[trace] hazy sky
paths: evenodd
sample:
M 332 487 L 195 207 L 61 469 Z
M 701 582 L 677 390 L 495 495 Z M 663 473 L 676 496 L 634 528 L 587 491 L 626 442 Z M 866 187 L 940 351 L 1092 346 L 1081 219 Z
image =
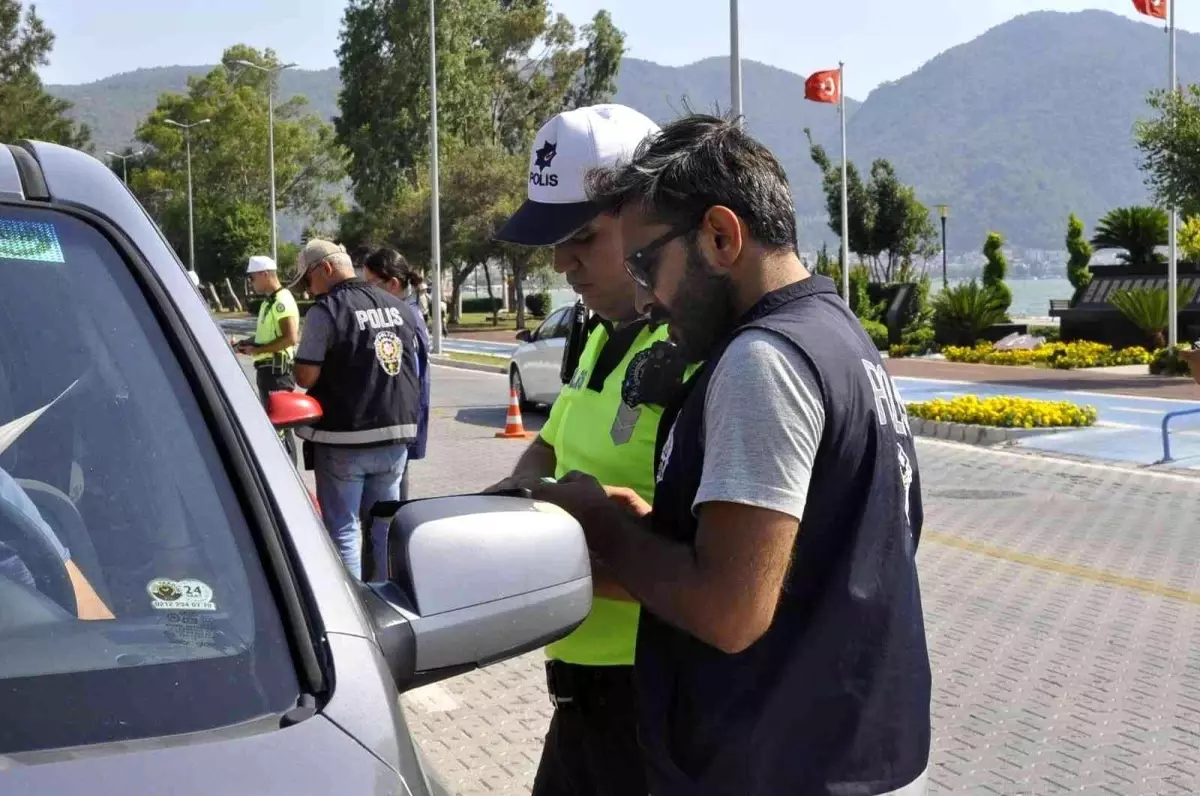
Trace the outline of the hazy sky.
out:
M 80 83 L 139 68 L 166 65 L 215 63 L 224 47 L 239 42 L 276 49 L 282 57 L 308 69 L 336 66 L 336 50 L 343 0 L 38 0 L 38 11 L 58 37 L 50 66 L 41 72 L 50 83 Z M 1016 15 L 1037 10 L 1073 11 L 1096 7 L 1140 19 L 1129 0 L 842 0 L 836 3 L 813 0 L 740 0 L 742 56 L 800 73 L 836 66 L 838 59 L 847 61 L 846 93 L 862 100 L 880 82 L 899 79 L 946 49 L 969 40 Z M 683 65 L 709 56 L 729 53 L 728 0 L 553 0 L 553 7 L 580 25 L 600 8 L 609 8 L 617 25 L 627 33 L 628 54 L 664 64 Z M 1180 4 L 1177 21 L 1181 29 L 1200 31 L 1200 3 Z

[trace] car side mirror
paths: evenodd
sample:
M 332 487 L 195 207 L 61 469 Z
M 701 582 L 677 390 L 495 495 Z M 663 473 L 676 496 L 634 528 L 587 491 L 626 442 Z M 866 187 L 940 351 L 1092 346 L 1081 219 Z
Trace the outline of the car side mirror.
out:
M 372 514 L 379 517 L 393 511 L 388 538 L 389 582 L 371 584 L 367 607 L 374 620 L 378 639 L 400 690 L 417 687 L 535 650 L 568 634 L 584 620 L 591 609 L 592 585 L 589 554 L 581 527 L 575 519 L 554 505 L 521 498 L 488 495 L 470 495 L 377 505 Z
M 533 336 L 531 331 L 527 329 L 521 329 L 515 335 L 516 339 L 522 342 L 531 342 Z
M 281 430 L 311 425 L 321 419 L 323 413 L 320 404 L 313 398 L 304 393 L 284 391 L 277 391 L 269 393 L 267 405 L 267 414 L 275 428 Z

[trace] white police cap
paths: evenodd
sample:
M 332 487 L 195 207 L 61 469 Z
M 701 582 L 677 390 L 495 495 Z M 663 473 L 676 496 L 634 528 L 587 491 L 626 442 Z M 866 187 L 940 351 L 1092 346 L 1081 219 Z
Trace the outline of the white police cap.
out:
M 252 274 L 277 270 L 277 265 L 271 257 L 263 255 L 250 256 L 246 274 Z

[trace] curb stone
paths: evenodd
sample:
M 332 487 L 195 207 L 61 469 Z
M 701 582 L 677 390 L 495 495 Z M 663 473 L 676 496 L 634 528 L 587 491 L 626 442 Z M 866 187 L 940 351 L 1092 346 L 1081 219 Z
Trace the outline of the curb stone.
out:
M 994 427 L 923 419 L 910 416 L 909 423 L 914 436 L 921 436 L 974 445 L 989 446 L 1013 443 L 1029 437 L 1059 433 L 1078 429 L 1078 427 L 1014 428 Z
M 505 375 L 508 371 L 506 366 L 492 366 L 456 360 L 445 356 L 430 356 L 430 364 L 452 368 Z

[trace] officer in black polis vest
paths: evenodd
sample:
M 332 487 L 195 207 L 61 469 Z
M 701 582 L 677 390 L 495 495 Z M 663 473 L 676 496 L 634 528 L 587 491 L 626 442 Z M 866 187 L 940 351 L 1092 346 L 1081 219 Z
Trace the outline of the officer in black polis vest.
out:
M 678 120 L 642 144 L 630 165 L 592 176 L 593 200 L 620 212 L 627 269 L 639 286 L 640 309 L 669 321 L 672 339 L 691 361 L 707 362 L 660 423 L 657 487 L 652 508 L 628 490 L 603 487 L 587 475 L 570 474 L 557 484 L 529 484 L 536 497 L 556 503 L 580 520 L 596 559 L 644 606 L 635 656 L 639 725 L 652 796 L 912 796 L 925 793 L 930 745 L 930 672 L 914 556 L 923 520 L 916 455 L 904 408 L 872 344 L 828 278 L 808 274 L 797 257 L 794 206 L 783 170 L 771 154 L 734 123 L 703 115 Z
M 361 514 L 379 500 L 397 500 L 410 444 L 418 438 L 423 412 L 420 367 L 424 359 L 423 336 L 417 332 L 421 321 L 408 303 L 356 277 L 351 259 L 342 246 L 327 241 L 310 240 L 298 257 L 298 269 L 308 291 L 319 297 L 306 316 L 295 368 L 296 382 L 321 404 L 324 416 L 315 425 L 297 430 L 297 435 L 313 448 L 313 470 L 324 523 L 349 571 L 357 578 L 363 577 Z M 370 530 L 373 556 L 367 574 L 370 579 L 386 578 L 387 520 L 376 520 Z

